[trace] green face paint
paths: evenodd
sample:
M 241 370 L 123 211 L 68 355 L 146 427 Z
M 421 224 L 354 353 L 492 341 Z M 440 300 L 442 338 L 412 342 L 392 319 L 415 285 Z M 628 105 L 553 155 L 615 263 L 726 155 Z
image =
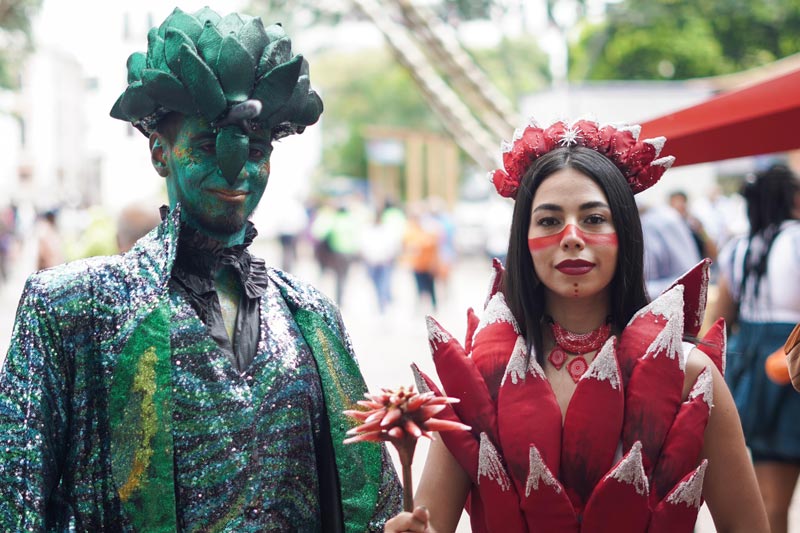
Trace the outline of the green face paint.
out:
M 246 222 L 257 206 L 265 190 L 270 171 L 269 162 L 272 148 L 268 135 L 262 131 L 249 132 L 249 153 L 243 167 L 236 177 L 224 177 L 218 162 L 216 150 L 216 134 L 205 119 L 197 116 L 185 116 L 173 142 L 164 146 L 164 154 L 169 172 L 166 179 L 169 199 L 172 209 L 179 201 L 182 207 L 181 215 L 184 222 L 195 229 L 229 246 L 243 242 Z

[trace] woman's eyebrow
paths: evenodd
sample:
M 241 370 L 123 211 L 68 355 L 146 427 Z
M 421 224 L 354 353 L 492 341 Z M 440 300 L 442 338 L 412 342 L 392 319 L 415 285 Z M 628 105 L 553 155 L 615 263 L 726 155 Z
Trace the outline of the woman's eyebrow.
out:
M 579 207 L 580 210 L 584 210 L 598 208 L 609 208 L 609 205 L 604 202 L 600 201 L 591 201 L 581 204 Z
M 559 211 L 563 212 L 565 210 L 559 205 L 555 204 L 545 203 L 546 204 L 541 204 L 534 208 L 532 212 L 543 211 Z

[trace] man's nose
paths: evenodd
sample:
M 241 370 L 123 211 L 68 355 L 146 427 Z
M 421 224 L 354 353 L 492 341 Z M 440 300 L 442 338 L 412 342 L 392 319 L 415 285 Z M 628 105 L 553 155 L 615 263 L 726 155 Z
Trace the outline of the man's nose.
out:
M 582 234 L 578 228 L 573 224 L 569 224 L 564 228 L 560 246 L 565 250 L 574 249 L 582 250 L 585 246 L 585 242 Z

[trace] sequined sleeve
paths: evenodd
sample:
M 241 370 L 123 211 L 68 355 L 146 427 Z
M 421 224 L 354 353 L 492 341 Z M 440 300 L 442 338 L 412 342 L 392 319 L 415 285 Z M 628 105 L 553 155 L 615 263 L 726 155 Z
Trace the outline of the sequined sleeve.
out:
M 58 484 L 61 474 L 60 464 L 64 455 L 67 424 L 67 372 L 59 350 L 60 338 L 56 322 L 48 311 L 51 307 L 33 276 L 27 281 L 18 309 L 10 346 L 0 378 L 0 480 L 0 531 L 43 531 L 48 525 L 46 503 L 50 494 Z

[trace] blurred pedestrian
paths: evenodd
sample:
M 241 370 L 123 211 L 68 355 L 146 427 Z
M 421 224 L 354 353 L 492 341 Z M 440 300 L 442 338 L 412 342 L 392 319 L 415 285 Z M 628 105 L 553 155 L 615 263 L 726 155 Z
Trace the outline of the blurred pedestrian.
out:
M 117 223 L 116 240 L 120 254 L 129 251 L 137 241 L 158 225 L 161 221 L 158 210 L 154 209 L 151 205 L 147 205 L 142 203 L 134 203 L 128 205 L 122 209 L 117 219 Z
M 700 261 L 700 255 L 688 227 L 682 219 L 680 214 L 669 205 L 661 204 L 640 210 L 644 244 L 644 272 L 647 290 L 650 298 L 655 298 L 674 283 L 676 279 L 695 265 Z
M 439 270 L 439 247 L 441 240 L 439 225 L 421 206 L 416 206 L 410 213 L 403 241 L 404 255 L 405 261 L 412 270 L 415 280 L 419 304 L 422 305 L 427 296 L 433 310 L 436 310 L 437 304 L 435 281 L 436 275 Z
M 281 247 L 281 269 L 288 272 L 292 271 L 297 260 L 297 248 L 299 240 L 309 221 L 305 208 L 301 202 L 294 197 L 290 197 L 284 202 L 278 204 L 279 212 L 276 218 L 278 239 Z
M 750 227 L 748 235 L 732 240 L 724 247 L 719 256 L 720 274 L 718 312 L 735 329 L 728 346 L 728 371 L 726 375 L 740 414 L 747 444 L 751 450 L 756 472 L 773 533 L 787 532 L 788 511 L 800 470 L 800 398 L 788 383 L 778 384 L 769 379 L 765 371 L 767 357 L 783 345 L 793 328 L 800 320 L 800 220 L 800 182 L 790 169 L 782 165 L 776 165 L 757 174 L 746 182 L 741 192 L 746 201 Z
M 717 259 L 717 248 L 715 242 L 707 233 L 702 222 L 690 212 L 688 200 L 688 195 L 683 191 L 673 191 L 669 197 L 669 205 L 679 213 L 684 222 L 687 226 L 696 245 L 699 254 L 701 258 L 707 257 L 714 261 Z
M 392 223 L 384 217 L 385 210 L 376 214 L 373 222 L 365 227 L 362 232 L 360 252 L 370 278 L 375 288 L 379 311 L 383 314 L 392 301 L 392 293 L 391 289 L 393 268 L 402 249 L 402 235 Z
M 37 239 L 38 243 L 37 262 L 37 270 L 47 269 L 60 264 L 65 261 L 63 241 L 57 226 L 57 209 L 49 209 L 41 214 L 37 228 Z
M 9 262 L 15 237 L 16 227 L 15 215 L 13 206 L 10 205 L 0 208 L 0 283 L 5 282 L 10 274 L 9 267 Z

